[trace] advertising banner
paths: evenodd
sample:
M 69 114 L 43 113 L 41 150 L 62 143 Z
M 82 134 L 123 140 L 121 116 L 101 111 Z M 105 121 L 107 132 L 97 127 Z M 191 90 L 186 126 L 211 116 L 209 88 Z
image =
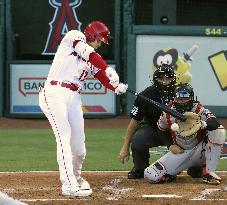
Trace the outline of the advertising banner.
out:
M 219 106 L 223 108 L 227 105 L 227 51 L 226 37 L 213 37 L 191 36 L 175 36 L 153 35 L 138 35 L 136 41 L 136 87 L 137 91 L 141 91 L 147 86 L 151 85 L 152 75 L 153 57 L 159 50 L 163 50 L 163 53 L 170 48 L 174 48 L 178 50 L 178 55 L 182 57 L 184 56 L 183 54 L 188 52 L 195 44 L 198 49 L 192 56 L 192 61 L 188 61 L 191 66 L 187 71 L 192 74 L 192 79 L 191 83 L 194 89 L 196 97 L 197 95 L 199 100 L 205 105 L 212 106 Z M 160 56 L 159 61 L 164 57 Z
M 10 86 L 10 90 L 9 94 L 10 98 L 10 109 L 9 114 L 16 114 L 20 115 L 31 114 L 35 115 L 38 114 L 42 114 L 39 104 L 38 100 L 39 88 L 41 86 L 43 87 L 51 65 L 49 64 L 15 64 L 11 63 L 10 66 L 10 80 L 9 78 Z M 111 116 L 116 114 L 116 95 L 111 91 L 107 89 L 97 80 L 93 78 L 85 80 L 84 88 L 81 92 L 83 107 L 83 109 L 85 116 Z M 109 65 L 113 68 L 115 68 L 115 65 Z

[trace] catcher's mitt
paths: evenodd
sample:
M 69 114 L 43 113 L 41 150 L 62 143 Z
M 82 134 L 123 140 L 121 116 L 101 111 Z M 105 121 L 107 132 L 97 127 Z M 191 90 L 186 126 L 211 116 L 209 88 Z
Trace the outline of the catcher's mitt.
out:
M 200 129 L 202 125 L 200 117 L 198 114 L 191 112 L 185 112 L 184 115 L 186 116 L 187 120 L 185 121 L 177 121 L 179 128 L 176 132 L 183 137 L 187 137 L 192 135 L 196 133 Z

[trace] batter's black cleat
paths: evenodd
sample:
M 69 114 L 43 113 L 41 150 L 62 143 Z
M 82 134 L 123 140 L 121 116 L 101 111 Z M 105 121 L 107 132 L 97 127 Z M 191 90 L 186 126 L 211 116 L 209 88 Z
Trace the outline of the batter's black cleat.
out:
M 144 170 L 142 169 L 137 169 L 133 168 L 129 173 L 128 171 L 128 179 L 140 179 L 144 178 Z
M 222 180 L 220 177 L 215 174 L 216 173 L 210 172 L 212 173 L 207 173 L 207 174 L 203 176 L 203 182 L 207 184 L 216 185 L 220 184 Z
M 196 167 L 191 167 L 187 169 L 187 174 L 193 178 L 202 178 L 203 174 L 203 172 L 202 174 L 203 170 L 202 166 L 194 166 Z

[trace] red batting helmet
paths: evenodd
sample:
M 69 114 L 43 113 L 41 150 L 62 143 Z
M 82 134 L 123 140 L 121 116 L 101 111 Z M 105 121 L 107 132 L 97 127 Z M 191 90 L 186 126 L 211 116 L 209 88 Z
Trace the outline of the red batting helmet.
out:
M 108 27 L 103 23 L 99 21 L 93 21 L 87 25 L 84 31 L 85 37 L 86 35 L 86 40 L 91 42 L 95 41 L 96 38 L 105 43 L 105 44 L 109 44 L 108 41 L 110 33 Z

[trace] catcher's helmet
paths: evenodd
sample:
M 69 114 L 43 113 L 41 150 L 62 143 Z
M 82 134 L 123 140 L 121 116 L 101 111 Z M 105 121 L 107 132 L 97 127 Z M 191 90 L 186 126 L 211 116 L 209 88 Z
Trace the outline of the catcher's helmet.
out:
M 161 66 L 157 68 L 157 69 L 153 74 L 153 81 L 155 86 L 163 97 L 166 98 L 167 98 L 168 102 L 174 95 L 174 92 L 176 80 L 176 76 L 174 72 L 174 68 L 171 65 L 163 64 Z
M 194 96 L 194 92 L 192 86 L 189 84 L 178 84 L 180 85 L 176 87 L 175 91 L 174 106 L 176 110 L 182 113 L 188 111 L 189 111 L 193 108 Z
M 108 41 L 110 33 L 108 27 L 103 23 L 99 21 L 91 21 L 86 27 L 84 31 L 85 36 L 87 41 L 92 42 L 98 39 L 106 44 L 109 44 Z

